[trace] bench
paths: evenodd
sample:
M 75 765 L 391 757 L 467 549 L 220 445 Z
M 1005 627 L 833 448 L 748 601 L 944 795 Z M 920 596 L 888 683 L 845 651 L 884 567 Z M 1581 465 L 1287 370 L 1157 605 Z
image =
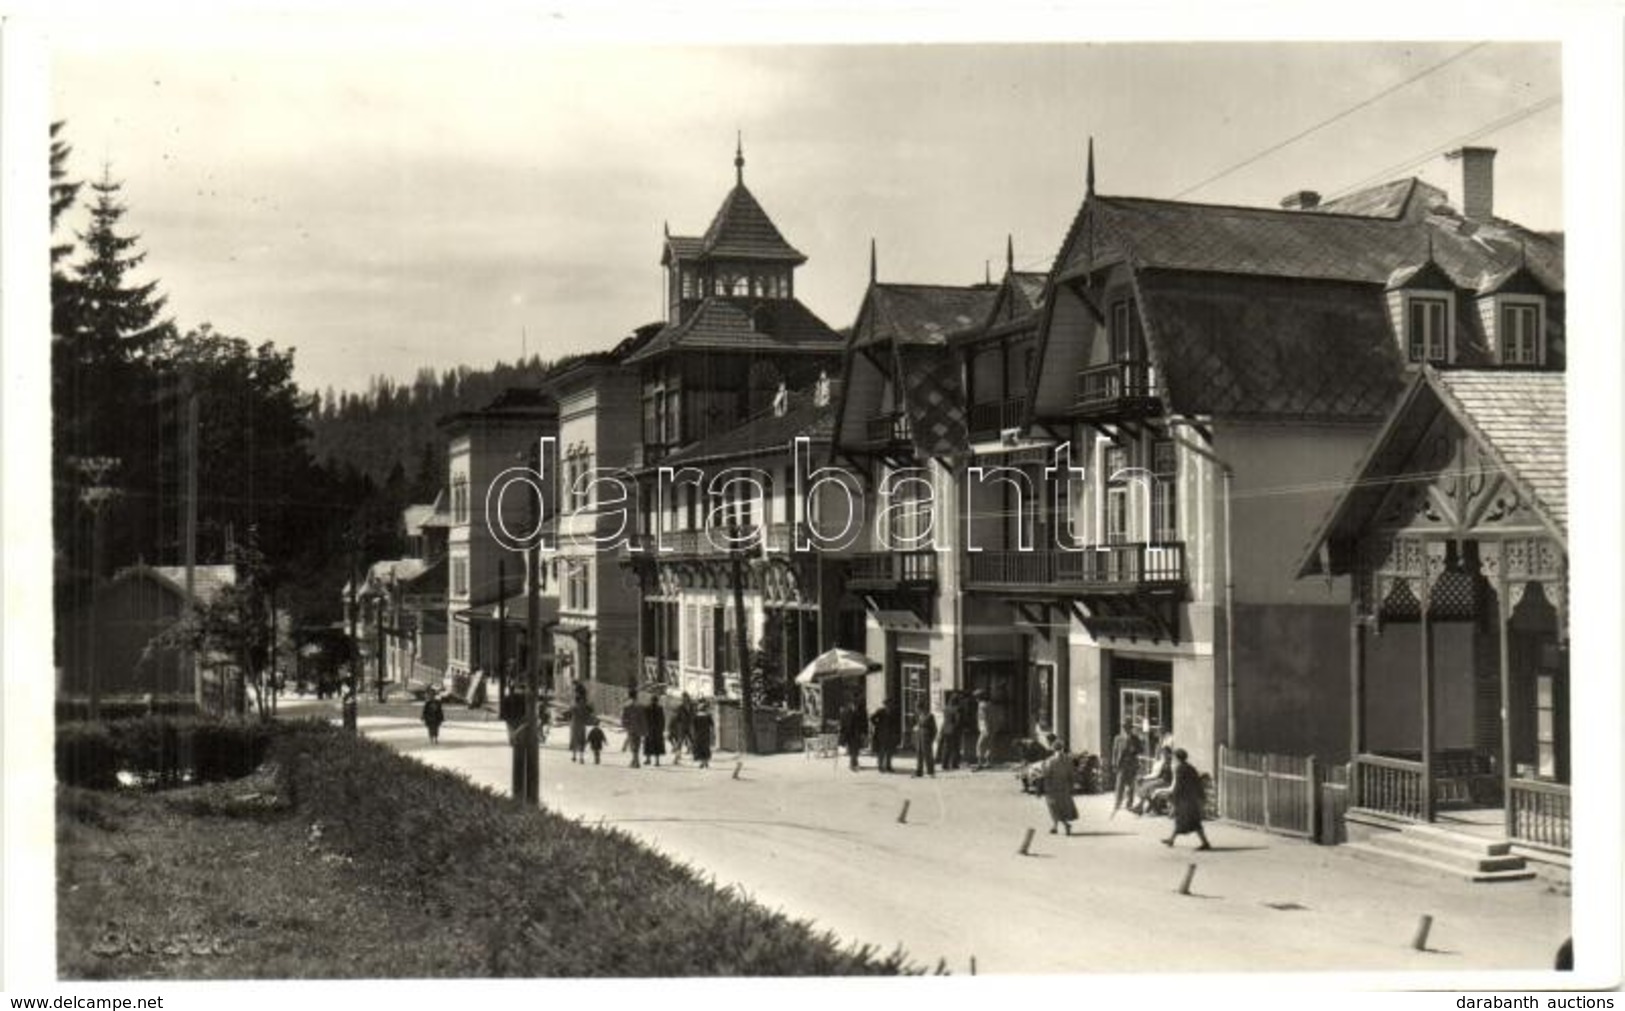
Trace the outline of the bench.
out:
M 803 736 L 804 753 L 805 757 L 832 758 L 839 754 L 838 734 L 816 733 L 810 733 Z

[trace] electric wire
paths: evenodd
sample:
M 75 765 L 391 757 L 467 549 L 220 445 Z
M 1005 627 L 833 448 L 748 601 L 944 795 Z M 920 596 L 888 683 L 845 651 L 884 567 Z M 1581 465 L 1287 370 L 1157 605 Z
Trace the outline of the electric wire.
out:
M 1174 194 L 1172 199 L 1179 199 L 1250 165 L 1324 128 L 1340 121 L 1394 93 L 1419 81 L 1443 69 L 1453 63 L 1487 46 L 1487 41 L 1470 46 L 1381 91 L 1274 144 Z

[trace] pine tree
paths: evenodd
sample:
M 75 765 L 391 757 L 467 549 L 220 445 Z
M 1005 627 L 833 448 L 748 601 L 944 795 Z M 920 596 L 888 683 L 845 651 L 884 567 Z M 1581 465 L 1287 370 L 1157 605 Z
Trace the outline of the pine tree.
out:
M 50 215 L 51 229 L 54 236 L 62 216 L 75 202 L 82 183 L 77 181 L 68 181 L 66 164 L 72 148 L 58 136 L 64 124 L 61 120 L 50 124 Z M 57 266 L 73 249 L 72 243 L 56 243 L 51 247 L 51 257 L 54 285 L 58 277 L 66 278 L 58 271 Z
M 97 197 L 92 205 L 90 228 L 78 236 L 85 248 L 85 256 L 75 266 L 78 300 L 74 332 L 65 335 L 73 344 L 77 362 L 132 361 L 148 357 L 175 332 L 169 320 L 160 318 L 167 299 L 157 293 L 158 281 L 132 286 L 127 276 L 147 258 L 145 252 L 135 252 L 140 236 L 120 233 L 119 226 L 127 210 L 118 199 L 122 184 L 113 180 L 109 168 L 104 168 L 103 178 L 91 185 Z

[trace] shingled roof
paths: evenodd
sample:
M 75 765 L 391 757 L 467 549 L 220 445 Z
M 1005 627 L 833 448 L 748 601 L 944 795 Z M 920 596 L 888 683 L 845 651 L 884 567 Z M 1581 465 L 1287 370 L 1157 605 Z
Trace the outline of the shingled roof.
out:
M 1550 292 L 1563 291 L 1564 257 L 1562 240 L 1498 219 L 1488 222 L 1469 222 L 1444 204 L 1390 216 L 1212 205 L 1142 198 L 1095 196 L 1086 201 L 1087 217 L 1082 237 L 1063 252 L 1057 276 L 1072 276 L 1123 260 L 1147 267 L 1313 279 L 1329 279 L 1384 283 L 1397 268 L 1424 263 L 1431 257 L 1461 289 L 1476 290 L 1485 278 L 1524 261 Z
M 1511 474 L 1533 494 L 1536 504 L 1567 537 L 1566 379 L 1564 373 L 1499 370 L 1430 370 L 1430 381 L 1442 392 L 1447 406 Z
M 889 342 L 898 346 L 946 346 L 948 334 L 984 323 L 999 290 L 998 286 L 983 284 L 966 286 L 884 283 L 871 283 L 861 314 L 863 324 L 857 331 L 854 348 Z
M 629 365 L 671 350 L 758 351 L 781 353 L 836 353 L 841 350 L 842 337 L 796 299 L 756 299 L 714 295 L 706 298 L 680 322 L 668 323 L 656 335 L 623 359 Z
M 1566 544 L 1568 534 L 1566 426 L 1566 380 L 1562 372 L 1503 369 L 1436 369 L 1428 365 L 1420 370 L 1312 538 L 1297 568 L 1300 577 L 1323 572 L 1322 549 L 1328 546 L 1333 574 L 1345 572 L 1351 563 L 1347 552 L 1334 549 L 1359 537 L 1397 481 L 1416 478 L 1409 461 L 1438 411 L 1446 411 L 1530 500 L 1535 511 Z
M 781 416 L 768 409 L 721 433 L 697 441 L 661 458 L 660 467 L 701 463 L 788 451 L 793 439 L 803 436 L 818 445 L 827 444 L 832 438 L 836 408 L 833 398 L 819 405 L 812 391 L 789 391 L 787 408 Z
M 701 240 L 700 256 L 717 259 L 777 260 L 800 264 L 807 258 L 787 242 L 756 199 L 741 181 L 728 194 Z
M 1136 282 L 1153 359 L 1161 367 L 1172 407 L 1180 413 L 1237 416 L 1381 418 L 1402 388 L 1402 363 L 1382 301 L 1365 285 L 1331 282 L 1282 283 L 1266 278 L 1242 278 L 1158 271 L 1138 272 Z

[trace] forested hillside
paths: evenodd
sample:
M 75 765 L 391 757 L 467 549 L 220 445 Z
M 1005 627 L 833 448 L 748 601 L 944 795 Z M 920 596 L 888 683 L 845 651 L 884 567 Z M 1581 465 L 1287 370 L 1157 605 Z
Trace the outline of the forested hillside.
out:
M 483 407 L 507 387 L 536 385 L 552 363 L 535 356 L 514 363 L 500 362 L 486 371 L 462 366 L 439 373 L 424 367 L 408 386 L 383 377 L 375 378 L 363 393 L 325 391 L 318 397 L 311 420 L 313 458 L 340 471 L 349 466 L 381 488 L 390 483 L 391 472 L 400 467 L 395 481 L 407 480 L 411 500 L 427 502 L 444 482 L 445 441 L 435 422 L 446 414 Z

